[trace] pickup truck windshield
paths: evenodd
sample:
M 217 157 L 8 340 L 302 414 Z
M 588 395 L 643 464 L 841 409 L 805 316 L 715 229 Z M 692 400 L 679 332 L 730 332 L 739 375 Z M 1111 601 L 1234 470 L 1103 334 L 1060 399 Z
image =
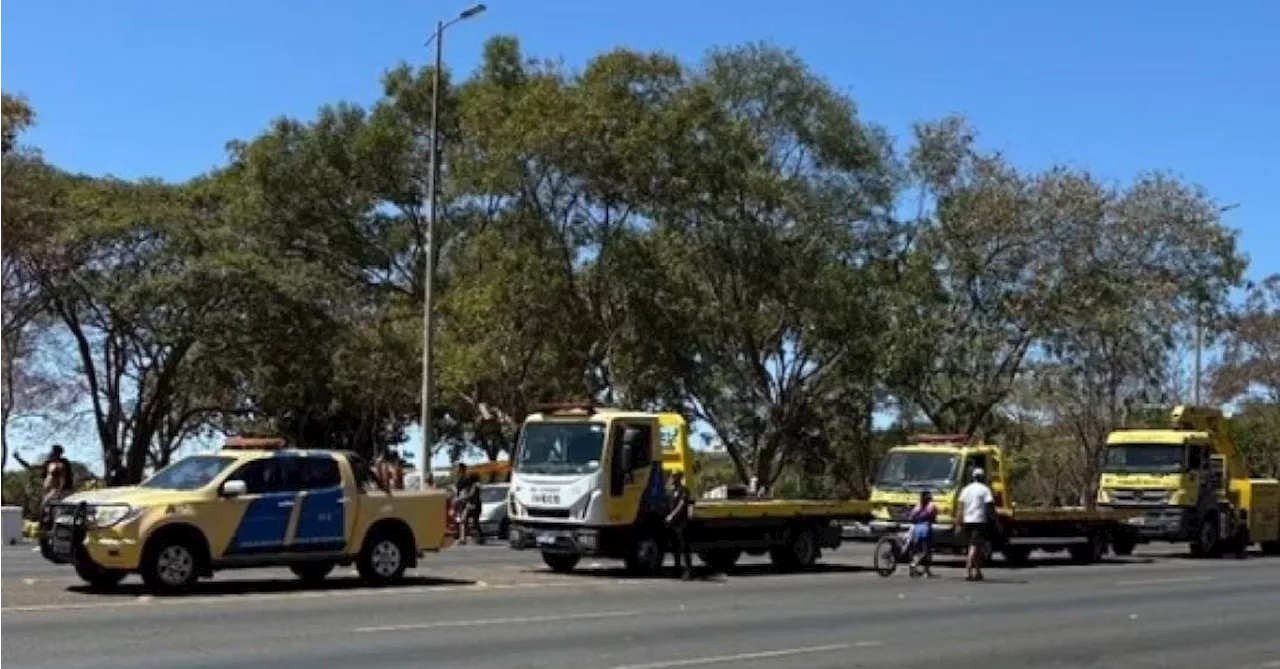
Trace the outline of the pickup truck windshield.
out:
M 141 487 L 157 489 L 186 490 L 196 490 L 207 485 L 232 463 L 236 460 L 230 457 L 211 455 L 198 455 L 185 458 L 157 472 L 151 477 L 141 484 Z
M 887 490 L 941 490 L 954 487 L 955 479 L 959 456 L 954 454 L 897 451 L 889 454 L 882 465 L 875 486 Z
M 1174 473 L 1184 470 L 1186 461 L 1186 449 L 1181 445 L 1153 444 L 1127 444 L 1108 447 L 1104 471 L 1108 473 Z
M 526 423 L 519 446 L 514 470 L 526 474 L 585 474 L 599 470 L 605 436 L 605 426 L 601 423 Z

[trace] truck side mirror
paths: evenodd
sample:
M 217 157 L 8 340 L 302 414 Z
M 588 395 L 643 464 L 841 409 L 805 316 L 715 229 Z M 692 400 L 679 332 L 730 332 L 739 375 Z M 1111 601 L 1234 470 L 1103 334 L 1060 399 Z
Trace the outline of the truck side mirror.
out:
M 244 480 L 233 479 L 223 483 L 221 487 L 220 493 L 223 497 L 234 498 L 244 495 L 247 491 L 247 485 Z

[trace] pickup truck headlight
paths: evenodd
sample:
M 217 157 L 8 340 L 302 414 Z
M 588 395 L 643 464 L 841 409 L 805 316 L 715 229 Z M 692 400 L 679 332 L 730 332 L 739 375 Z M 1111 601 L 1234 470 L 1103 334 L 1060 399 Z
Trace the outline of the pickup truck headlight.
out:
M 142 513 L 143 509 L 131 507 L 125 503 L 116 505 L 102 505 L 94 508 L 93 525 L 99 528 L 109 528 L 124 523 L 137 517 Z

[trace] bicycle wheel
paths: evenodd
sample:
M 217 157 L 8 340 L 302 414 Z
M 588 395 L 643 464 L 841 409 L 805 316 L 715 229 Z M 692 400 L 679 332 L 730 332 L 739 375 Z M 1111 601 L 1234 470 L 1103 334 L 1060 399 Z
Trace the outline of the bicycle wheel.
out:
M 882 577 L 889 577 L 896 571 L 900 551 L 897 540 L 893 537 L 886 536 L 879 539 L 875 545 L 873 552 L 873 568 Z

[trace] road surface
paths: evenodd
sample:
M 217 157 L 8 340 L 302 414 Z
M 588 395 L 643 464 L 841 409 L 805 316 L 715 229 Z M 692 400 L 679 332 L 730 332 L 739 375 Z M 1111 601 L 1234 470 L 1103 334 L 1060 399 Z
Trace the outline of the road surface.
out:
M 8 669 L 37 668 L 152 669 L 269 666 L 276 669 L 398 668 L 402 667 L 666 669 L 680 667 L 815 668 L 880 667 L 1157 667 L 1280 668 L 1280 559 L 1198 561 L 1166 555 L 1082 567 L 1053 565 L 1018 570 L 990 569 L 985 583 L 965 583 L 958 568 L 940 568 L 941 579 L 914 582 L 901 573 L 886 580 L 862 569 L 868 562 L 866 548 L 841 549 L 819 573 L 774 576 L 758 565 L 688 583 L 670 579 L 629 579 L 610 567 L 591 568 L 583 575 L 558 576 L 544 571 L 534 556 L 494 547 L 464 547 L 429 559 L 413 584 L 384 590 L 365 589 L 351 578 L 339 578 L 324 590 L 304 589 L 279 570 L 230 573 L 184 598 L 151 598 L 129 584 L 117 595 L 79 593 L 68 580 L 7 548 L 3 555 L 3 661 Z

